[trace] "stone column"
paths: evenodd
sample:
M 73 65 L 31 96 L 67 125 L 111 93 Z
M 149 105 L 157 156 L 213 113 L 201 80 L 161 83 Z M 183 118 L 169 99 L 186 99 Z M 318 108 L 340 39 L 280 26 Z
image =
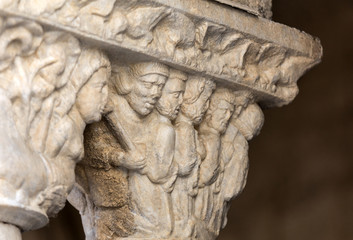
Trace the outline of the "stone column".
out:
M 21 240 L 21 233 L 19 229 L 16 226 L 8 224 L 2 223 L 0 223 L 0 239 L 6 239 L 17 240 Z
M 28 0 L 6 0 L 0 2 L 0 120 L 0 223 L 0 231 L 11 239 L 18 239 L 19 231 L 34 230 L 48 224 L 48 217 L 55 215 L 64 205 L 66 198 L 80 211 L 87 239 L 215 239 L 227 221 L 226 215 L 231 202 L 244 188 L 248 169 L 248 141 L 259 133 L 264 121 L 261 108 L 280 107 L 291 102 L 298 93 L 297 80 L 309 69 L 321 61 L 322 49 L 319 40 L 295 29 L 270 21 L 272 3 L 267 0 L 172 0 L 127 1 L 123 0 L 63 0 L 35 2 Z

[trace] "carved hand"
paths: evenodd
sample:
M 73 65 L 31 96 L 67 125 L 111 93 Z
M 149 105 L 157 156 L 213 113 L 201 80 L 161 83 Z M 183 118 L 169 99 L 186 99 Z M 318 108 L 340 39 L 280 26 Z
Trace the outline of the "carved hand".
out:
M 192 161 L 185 162 L 187 163 L 181 167 L 179 167 L 179 175 L 184 176 L 190 175 L 196 164 L 196 162 L 197 158 L 190 158 L 188 159 L 190 160 L 192 159 Z
M 199 187 L 203 187 L 206 185 L 210 185 L 216 181 L 220 171 L 220 169 L 219 165 L 214 164 L 210 165 L 212 164 L 206 166 L 201 164 L 200 171 Z
M 119 158 L 119 164 L 117 165 L 124 167 L 128 169 L 135 170 L 143 169 L 146 165 L 146 160 L 145 151 L 143 151 L 135 149 L 135 150 L 127 152 L 124 155 L 120 160 Z

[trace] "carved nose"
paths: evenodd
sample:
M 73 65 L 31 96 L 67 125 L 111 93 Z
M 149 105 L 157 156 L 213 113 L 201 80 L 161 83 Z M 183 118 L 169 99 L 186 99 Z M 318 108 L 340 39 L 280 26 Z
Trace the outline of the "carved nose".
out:
M 183 96 L 182 93 L 179 97 L 178 102 L 179 105 L 181 105 L 183 100 Z
M 231 115 L 231 111 L 229 110 L 228 109 L 227 113 L 226 117 L 227 115 L 227 119 L 229 119 Z
M 160 94 L 161 92 L 159 91 L 157 86 L 153 86 L 155 87 L 152 87 L 150 91 L 151 95 L 152 98 L 155 99 L 159 98 L 161 94 Z

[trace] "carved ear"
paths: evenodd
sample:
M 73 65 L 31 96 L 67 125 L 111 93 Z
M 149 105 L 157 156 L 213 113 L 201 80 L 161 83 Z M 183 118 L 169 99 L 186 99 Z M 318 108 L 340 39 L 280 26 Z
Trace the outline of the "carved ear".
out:
M 205 86 L 204 82 L 199 82 L 198 87 L 198 92 L 201 93 L 204 91 L 205 87 Z

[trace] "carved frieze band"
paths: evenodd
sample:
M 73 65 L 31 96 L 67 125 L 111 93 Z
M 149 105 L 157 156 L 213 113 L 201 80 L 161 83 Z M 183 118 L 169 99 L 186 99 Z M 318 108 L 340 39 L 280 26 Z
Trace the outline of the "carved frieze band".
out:
M 296 82 L 305 71 L 318 63 L 322 53 L 321 46 L 318 41 L 313 39 L 308 35 L 297 30 L 259 18 L 253 19 L 235 10 L 231 11 L 212 2 L 207 2 L 199 0 L 185 1 L 150 0 L 146 1 L 104 0 L 89 1 L 67 0 L 60 0 L 37 3 L 30 0 L 8 0 L 0 2 L 0 8 L 4 14 L 22 15 L 47 25 L 68 31 L 94 42 L 103 47 L 114 47 L 111 53 L 121 59 L 130 54 L 138 54 L 150 60 L 156 59 L 188 72 L 196 72 L 222 82 L 252 90 L 263 106 L 280 106 L 293 100 L 298 91 Z M 270 32 L 276 32 L 275 36 L 271 36 Z
M 322 50 L 319 42 L 302 32 L 222 6 L 214 1 L 194 0 L 129 0 L 61 0 L 43 1 L 21 0 L 1 0 L 0 8 L 0 227 L 12 230 L 15 226 L 22 230 L 32 230 L 43 226 L 64 206 L 66 198 L 80 211 L 87 239 L 93 240 L 104 239 L 214 239 L 226 222 L 230 201 L 241 192 L 245 185 L 248 166 L 248 141 L 258 134 L 263 124 L 264 117 L 260 107 L 281 106 L 290 102 L 298 93 L 297 80 L 302 74 L 320 61 Z
M 239 8 L 248 12 L 255 15 L 260 16 L 267 18 L 271 18 L 272 14 L 271 10 L 272 4 L 272 0 L 213 0 L 225 4 L 238 8 Z

